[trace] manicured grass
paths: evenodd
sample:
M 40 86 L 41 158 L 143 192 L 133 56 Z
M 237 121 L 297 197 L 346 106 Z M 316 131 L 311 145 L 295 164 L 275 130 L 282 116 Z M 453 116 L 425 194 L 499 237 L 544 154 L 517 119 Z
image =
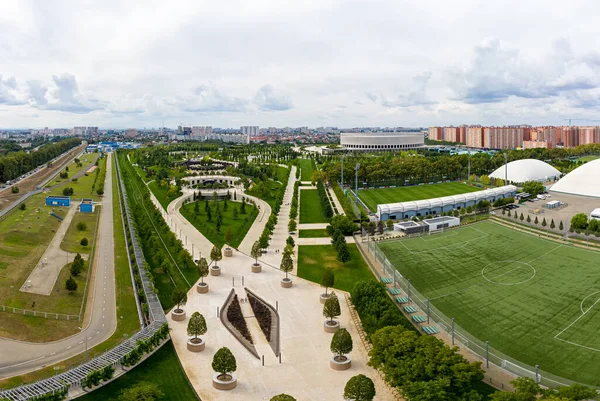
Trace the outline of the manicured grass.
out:
M 177 193 L 169 192 L 168 188 L 164 186 L 160 186 L 156 181 L 154 181 L 147 185 L 161 205 L 166 211 L 169 203 L 180 196 L 181 192 Z
M 297 159 L 298 165 L 298 166 L 301 170 L 301 181 L 311 181 L 312 177 L 312 174 L 314 170 L 314 163 L 313 159 Z
M 71 195 L 72 201 L 75 199 L 90 198 L 99 201 L 103 198 L 95 192 L 99 188 L 100 182 L 95 182 L 95 188 L 92 190 L 93 185 L 96 180 L 96 170 L 86 176 L 85 175 L 81 177 L 75 182 L 71 181 L 50 190 L 47 195 L 57 195 L 62 196 L 65 188 L 71 187 L 74 191 L 73 195 Z M 99 161 L 98 169 L 106 169 L 106 157 L 97 160 Z M 100 181 L 99 177 L 98 181 Z
M 206 202 L 203 200 L 197 201 L 199 214 L 196 215 L 194 201 L 183 206 L 180 210 L 182 215 L 212 243 L 220 247 L 225 244 L 225 233 L 230 229 L 233 235 L 233 239 L 229 245 L 235 248 L 242 242 L 246 234 L 252 225 L 258 214 L 258 209 L 254 206 L 247 203 L 245 207 L 246 214 L 241 214 L 241 202 L 227 201 L 228 208 L 224 211 L 224 201 L 209 201 L 211 212 L 212 221 L 208 221 L 207 214 L 205 207 Z M 217 204 L 220 209 L 223 217 L 219 234 L 216 229 L 216 210 Z M 238 211 L 238 217 L 234 219 L 233 212 L 236 207 Z
M 273 210 L 275 206 L 276 200 L 275 196 L 282 185 L 276 181 L 268 180 L 263 181 L 270 188 L 264 193 L 259 193 L 254 186 L 245 191 L 249 195 L 254 196 L 263 200 L 269 204 L 272 210 Z
M 276 166 L 277 176 L 276 180 L 284 184 L 287 184 L 288 175 L 289 169 L 281 166 Z
M 326 229 L 307 229 L 305 230 L 300 230 L 299 233 L 299 238 L 316 238 L 329 237 L 329 234 L 328 234 Z
M 69 169 L 68 173 L 68 177 L 65 179 L 60 178 L 60 174 L 56 176 L 54 180 L 50 181 L 47 186 L 53 186 L 60 183 L 65 182 L 69 182 L 75 175 L 84 170 L 89 169 L 89 164 L 93 162 L 99 154 L 93 153 L 88 153 L 81 156 L 80 159 L 82 166 L 78 167 L 74 161 L 67 166 Z
M 393 188 L 366 189 L 358 191 L 360 198 L 372 212 L 376 212 L 378 204 L 394 203 L 434 198 L 478 191 L 484 189 L 457 182 L 445 182 L 447 183 L 421 185 L 417 186 L 405 186 Z
M 300 204 L 299 217 L 299 221 L 301 224 L 306 223 L 327 223 L 328 220 L 324 213 L 317 189 L 304 189 L 299 191 Z
M 96 206 L 93 213 L 86 213 L 76 212 L 67 231 L 62 243 L 61 244 L 61 249 L 70 252 L 84 254 L 89 254 L 92 249 L 92 245 L 95 235 L 97 220 L 101 210 L 101 206 Z M 80 231 L 77 227 L 78 223 L 84 223 L 86 226 L 86 230 Z M 85 246 L 80 245 L 81 239 L 85 237 L 88 239 L 88 245 L 84 247 Z
M 316 283 L 320 283 L 325 268 L 330 268 L 334 270 L 335 276 L 335 283 L 334 288 L 349 292 L 352 290 L 356 282 L 365 279 L 373 279 L 374 277 L 355 244 L 347 244 L 351 258 L 352 259 L 344 264 L 336 260 L 337 254 L 332 245 L 304 245 L 298 247 L 298 276 Z
M 447 316 L 445 323 L 450 328 L 450 317 L 454 317 L 457 325 L 470 334 L 469 343 L 483 345 L 488 339 L 490 346 L 515 359 L 531 366 L 539 364 L 542 370 L 570 379 L 593 385 L 600 385 L 600 337 L 596 336 L 600 328 L 600 279 L 597 268 L 600 253 L 552 241 L 487 221 L 438 234 L 416 238 L 385 242 L 378 244 L 393 265 L 411 282 L 414 299 L 431 299 L 432 311 L 439 310 Z M 494 363 L 501 363 L 504 358 L 492 357 Z
M 81 401 L 117 401 L 122 391 L 140 382 L 151 382 L 157 384 L 160 389 L 164 394 L 159 401 L 196 401 L 198 398 L 188 381 L 180 364 L 173 345 L 171 341 L 165 344 L 150 357 L 132 370 L 114 381 L 80 398 Z
M 577 159 L 577 161 L 584 162 L 588 162 L 599 158 L 600 156 L 595 156 L 591 155 L 593 156 L 584 156 Z

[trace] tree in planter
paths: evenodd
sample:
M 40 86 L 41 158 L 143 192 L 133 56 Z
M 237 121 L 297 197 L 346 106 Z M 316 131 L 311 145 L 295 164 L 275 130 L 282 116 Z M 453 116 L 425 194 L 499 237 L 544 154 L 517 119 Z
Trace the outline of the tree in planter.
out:
M 343 356 L 348 354 L 352 351 L 353 347 L 352 339 L 350 334 L 344 327 L 334 333 L 330 346 L 330 351 L 336 355 L 335 360 L 339 362 L 342 362 L 348 359 Z
M 293 269 L 293 262 L 290 254 L 284 253 L 280 267 L 280 270 L 286 273 L 286 275 L 285 280 L 288 281 L 288 272 L 292 271 Z
M 176 304 L 175 312 L 180 313 L 184 311 L 181 308 L 181 306 L 186 304 L 187 300 L 187 294 L 184 290 L 176 289 L 173 293 L 172 297 L 172 301 Z
M 65 284 L 65 288 L 70 292 L 73 292 L 77 290 L 78 286 L 74 279 L 70 276 L 67 280 Z
M 197 337 L 200 335 L 204 335 L 207 331 L 207 327 L 205 319 L 203 315 L 198 312 L 194 312 L 190 318 L 188 323 L 187 332 L 188 336 L 193 336 L 192 342 L 196 344 L 201 342 L 202 340 Z
M 290 219 L 288 225 L 288 231 L 290 232 L 294 232 L 296 230 L 297 226 L 296 220 Z
M 254 259 L 255 257 L 255 265 L 258 265 L 258 257 L 261 256 L 261 247 L 259 241 L 255 241 L 251 249 L 251 255 Z
M 295 401 L 297 400 L 293 397 L 289 395 L 285 394 L 280 394 L 271 398 L 270 401 Z
M 329 268 L 326 268 L 323 273 L 321 283 L 325 288 L 326 289 L 325 296 L 328 296 L 328 288 L 333 286 L 335 282 L 335 276 L 333 270 Z
M 286 244 L 283 251 L 283 255 L 285 256 L 286 254 L 292 256 L 294 255 L 294 251 L 293 247 L 289 244 Z
M 323 315 L 330 320 L 328 324 L 333 325 L 334 321 L 333 319 L 340 316 L 341 312 L 339 301 L 335 292 L 332 292 L 325 302 L 323 309 Z
M 211 251 L 210 256 L 210 257 L 215 263 L 214 267 L 216 268 L 218 267 L 217 264 L 221 259 L 222 261 L 222 253 L 220 248 L 216 246 L 215 245 Z
M 234 356 L 231 352 L 227 347 L 221 347 L 215 354 L 213 358 L 212 364 L 212 368 L 215 372 L 219 374 L 217 378 L 221 380 L 229 380 L 228 375 L 233 372 L 237 370 L 236 360 Z
M 295 246 L 295 242 L 293 238 L 291 236 L 288 236 L 287 240 L 286 238 L 286 245 L 291 245 L 289 246 L 293 247 Z
M 225 233 L 225 238 L 224 236 L 225 241 L 227 244 L 229 246 L 233 240 L 233 234 L 230 228 L 229 227 Z
M 352 377 L 347 383 L 344 389 L 344 399 L 348 401 L 372 401 L 376 394 L 375 387 L 373 381 L 365 375 L 359 374 L 359 375 Z
M 198 273 L 202 283 L 204 283 L 203 278 L 209 275 L 209 269 L 208 264 L 205 258 L 201 257 L 198 261 L 197 266 Z

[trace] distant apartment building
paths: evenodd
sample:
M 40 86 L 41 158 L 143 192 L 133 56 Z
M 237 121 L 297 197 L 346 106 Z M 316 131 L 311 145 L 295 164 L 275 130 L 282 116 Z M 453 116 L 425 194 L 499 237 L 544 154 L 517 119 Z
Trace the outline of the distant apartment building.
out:
M 444 139 L 444 128 L 442 127 L 430 127 L 428 130 L 428 138 L 429 140 L 438 141 L 443 141 Z
M 228 143 L 245 144 L 249 144 L 250 140 L 250 136 L 246 134 L 226 133 L 216 133 L 214 132 L 206 136 L 207 140 L 211 140 L 222 141 Z
M 250 137 L 254 137 L 259 135 L 259 126 L 241 126 L 240 129 L 241 133 Z
M 460 127 L 447 127 L 443 128 L 443 139 L 444 141 L 461 143 L 465 143 L 466 129 L 465 125 Z
M 134 138 L 138 136 L 139 134 L 138 130 L 135 128 L 128 128 L 125 133 L 125 137 L 130 138 Z
M 86 127 L 85 126 L 81 126 L 79 127 L 74 127 L 72 131 L 72 136 L 77 137 L 83 137 L 86 131 Z
M 529 128 L 517 127 L 485 127 L 483 130 L 483 147 L 491 149 L 514 149 L 522 146 L 523 140 L 530 140 Z
M 478 148 L 483 148 L 483 127 L 468 127 L 466 135 L 465 143 L 467 147 Z
M 99 132 L 99 130 L 97 126 L 95 127 L 86 127 L 85 135 L 88 136 L 98 136 Z
M 600 143 L 600 127 L 579 127 L 579 131 L 578 135 L 579 145 L 585 145 L 595 143 Z
M 204 140 L 206 136 L 212 134 L 212 127 L 210 126 L 193 126 L 191 129 L 191 138 L 189 139 L 196 140 Z

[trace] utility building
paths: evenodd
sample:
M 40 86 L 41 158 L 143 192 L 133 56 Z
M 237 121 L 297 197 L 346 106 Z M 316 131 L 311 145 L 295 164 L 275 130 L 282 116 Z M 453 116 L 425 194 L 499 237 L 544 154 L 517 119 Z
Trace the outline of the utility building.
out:
M 91 199 L 82 199 L 80 204 L 79 207 L 79 211 L 82 212 L 87 213 L 91 213 L 94 211 L 94 207 L 93 200 Z
M 69 207 L 70 205 L 70 197 L 68 196 L 47 196 L 46 199 L 46 206 L 50 206 Z

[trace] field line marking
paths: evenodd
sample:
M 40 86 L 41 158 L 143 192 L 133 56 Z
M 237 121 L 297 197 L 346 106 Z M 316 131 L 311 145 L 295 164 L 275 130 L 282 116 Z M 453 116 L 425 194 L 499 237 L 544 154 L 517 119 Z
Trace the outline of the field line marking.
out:
M 546 252 L 541 255 L 536 257 L 530 261 L 525 263 L 530 263 L 552 252 L 562 247 L 563 245 L 562 243 L 554 248 Z
M 570 341 L 555 337 L 555 339 L 560 341 L 568 343 L 572 345 L 590 350 L 598 352 L 600 352 L 600 349 L 598 349 L 580 344 L 576 343 Z
M 583 310 L 583 303 L 584 303 L 586 299 L 595 294 L 600 293 L 600 291 L 595 291 L 597 292 L 594 292 L 590 294 L 583 299 L 580 304 L 580 309 L 582 313 L 586 313 Z M 589 311 L 589 308 L 588 309 Z
M 572 326 L 579 320 L 587 314 L 594 306 L 600 302 L 600 296 L 589 308 L 578 317 L 570 324 L 564 329 L 560 332 L 554 336 L 555 339 L 570 328 Z

